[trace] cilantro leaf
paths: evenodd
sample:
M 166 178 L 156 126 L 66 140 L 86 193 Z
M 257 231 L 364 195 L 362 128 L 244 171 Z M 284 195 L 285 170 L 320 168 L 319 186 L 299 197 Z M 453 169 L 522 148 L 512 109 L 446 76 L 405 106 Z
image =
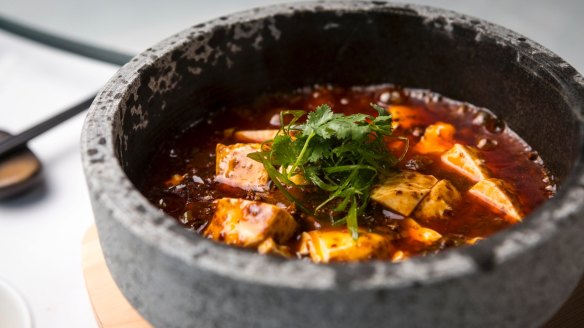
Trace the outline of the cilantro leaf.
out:
M 271 144 L 271 152 L 272 164 L 277 165 L 289 165 L 295 162 L 298 155 L 297 148 L 293 145 L 293 141 L 290 135 L 277 135 L 273 140 Z
M 285 116 L 293 116 L 289 124 L 283 125 L 275 138 L 267 142 L 260 152 L 250 153 L 249 157 L 262 163 L 276 186 L 287 197 L 305 212 L 322 217 L 323 213 L 345 214 L 340 220 L 338 215 L 328 215 L 335 223 L 345 223 L 355 240 L 358 236 L 358 216 L 363 214 L 369 201 L 369 194 L 379 175 L 394 166 L 399 160 L 388 151 L 383 138 L 392 134 L 392 116 L 384 107 L 371 103 L 371 107 L 377 112 L 377 116 L 362 114 L 345 115 L 334 113 L 328 104 L 319 105 L 313 112 L 308 113 L 305 124 L 295 124 L 306 113 L 302 111 L 281 111 L 280 116 L 282 124 Z M 326 193 L 329 197 L 316 207 L 310 209 L 296 199 L 287 189 L 291 187 L 301 188 L 290 181 L 290 176 L 302 173 L 306 180 Z M 287 169 L 278 171 L 276 166 L 283 166 Z M 322 211 L 326 206 L 331 206 L 328 211 Z
M 333 119 L 335 115 L 328 104 L 324 104 L 317 107 L 314 112 L 309 113 L 305 125 L 301 127 L 302 133 L 305 135 L 309 135 L 313 133 L 318 130 L 323 138 L 327 138 L 330 136 L 326 133 L 325 129 L 321 129 L 321 126 Z

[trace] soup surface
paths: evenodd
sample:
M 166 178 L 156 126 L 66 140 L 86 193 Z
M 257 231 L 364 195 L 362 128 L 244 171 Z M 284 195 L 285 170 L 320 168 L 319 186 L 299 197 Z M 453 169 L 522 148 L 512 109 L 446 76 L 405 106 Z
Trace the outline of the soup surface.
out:
M 445 98 L 426 90 L 400 88 L 391 84 L 362 87 L 311 86 L 284 94 L 263 95 L 248 105 L 214 111 L 196 122 L 174 140 L 162 146 L 157 156 L 152 161 L 141 187 L 151 202 L 181 222 L 186 228 L 218 241 L 241 247 L 257 248 L 260 252 L 295 258 L 307 258 L 317 262 L 374 260 L 400 261 L 412 256 L 432 253 L 454 246 L 473 244 L 498 231 L 519 222 L 535 208 L 555 193 L 555 185 L 536 152 L 488 110 Z M 340 120 L 356 113 L 371 115 L 358 123 L 365 127 L 379 114 L 374 107 L 380 106 L 392 116 L 391 135 L 377 135 L 387 152 L 381 155 L 392 157 L 392 167 L 370 174 L 370 188 L 352 194 L 346 201 L 341 197 L 334 197 L 335 190 L 321 188 L 342 183 L 331 169 L 313 178 L 305 167 L 278 166 L 278 160 L 272 165 L 293 182 L 281 180 L 276 183 L 266 164 L 250 158 L 248 154 L 263 151 L 269 154 L 274 136 L 285 135 L 292 143 L 303 134 L 297 130 L 283 131 L 280 126 L 289 124 L 291 115 L 280 116 L 280 112 L 291 109 L 312 112 L 322 105 L 328 105 Z M 354 176 L 371 169 L 344 165 Z M 351 216 L 358 212 L 357 225 L 351 226 Z M 307 156 L 315 149 L 307 147 L 307 151 L 296 158 Z M 295 125 L 305 122 L 306 114 Z M 321 187 L 312 181 L 324 181 Z M 321 164 L 315 161 L 313 168 Z

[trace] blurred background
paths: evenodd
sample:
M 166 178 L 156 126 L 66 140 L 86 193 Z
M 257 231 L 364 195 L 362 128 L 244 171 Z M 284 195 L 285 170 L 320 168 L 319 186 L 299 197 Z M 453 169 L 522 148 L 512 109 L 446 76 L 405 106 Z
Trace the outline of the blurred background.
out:
M 54 0 L 50 1 L 30 0 L 0 0 L 0 14 L 18 19 L 23 22 L 65 36 L 136 54 L 159 40 L 196 23 L 231 12 L 270 4 L 291 2 L 272 0 L 232 0 L 198 1 L 179 0 L 169 1 L 144 0 L 140 1 L 124 0 L 120 1 L 112 0 L 91 1 L 85 0 Z M 581 56 L 584 45 L 579 39 L 582 30 L 581 17 L 584 12 L 584 3 L 579 0 L 415 0 L 411 1 L 396 1 L 422 4 L 455 10 L 462 13 L 479 17 L 504 26 L 523 34 L 551 49 L 577 67 L 584 65 L 584 57 Z
M 80 115 L 28 144 L 45 164 L 46 185 L 20 198 L 0 203 L 0 279 L 9 282 L 25 299 L 30 309 L 36 327 L 97 327 L 83 283 L 81 268 L 81 241 L 84 233 L 93 221 L 79 157 L 79 137 L 84 115 Z M 237 11 L 270 4 L 289 2 L 272 0 L 159 1 L 103 0 L 99 1 L 77 0 L 0 0 L 0 15 L 57 35 L 130 54 L 136 54 L 164 38 L 181 30 L 204 21 Z M 115 73 L 117 66 L 97 62 L 42 46 L 0 30 L 0 129 L 15 133 L 74 104 L 95 92 Z M 582 39 L 584 28 L 584 0 L 413 0 L 408 2 L 446 8 L 488 20 L 516 31 L 554 51 L 581 72 L 584 72 L 584 43 Z

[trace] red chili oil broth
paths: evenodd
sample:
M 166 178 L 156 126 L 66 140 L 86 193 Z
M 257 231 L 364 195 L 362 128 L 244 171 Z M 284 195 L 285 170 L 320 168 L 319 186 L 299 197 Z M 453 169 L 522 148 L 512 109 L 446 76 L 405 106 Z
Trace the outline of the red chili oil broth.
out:
M 194 233 L 200 233 L 214 216 L 214 199 L 228 197 L 287 204 L 282 193 L 275 188 L 263 195 L 214 182 L 215 170 L 215 148 L 218 143 L 233 144 L 232 132 L 236 130 L 278 129 L 278 112 L 287 109 L 301 109 L 310 111 L 322 104 L 329 104 L 334 112 L 346 114 L 362 113 L 377 115 L 369 103 L 376 103 L 382 106 L 399 105 L 415 109 L 411 118 L 416 124 L 406 129 L 398 127 L 392 135 L 408 137 L 410 145 L 407 155 L 397 164 L 398 169 L 415 169 L 420 173 L 433 175 L 440 179 L 448 179 L 462 194 L 464 201 L 445 219 L 422 222 L 424 226 L 436 230 L 444 237 L 434 245 L 425 245 L 402 238 L 393 238 L 393 246 L 412 255 L 431 253 L 445 248 L 466 244 L 475 237 L 486 237 L 513 224 L 466 192 L 474 183 L 443 165 L 439 153 L 417 154 L 412 150 L 428 125 L 438 122 L 451 123 L 456 129 L 455 139 L 457 143 L 482 148 L 480 152 L 493 176 L 509 183 L 514 189 L 523 211 L 527 215 L 555 193 L 555 185 L 537 153 L 490 111 L 465 103 L 447 99 L 435 93 L 425 90 L 401 88 L 391 85 L 372 86 L 345 88 L 333 86 L 315 86 L 302 88 L 289 93 L 264 95 L 247 105 L 211 112 L 174 139 L 165 144 L 151 161 L 141 189 L 151 202 L 175 218 Z M 360 227 L 383 234 L 400 236 L 400 216 L 371 201 L 365 214 L 358 219 Z M 294 249 L 297 245 L 300 234 L 304 231 L 318 228 L 343 229 L 332 225 L 329 220 L 316 220 L 296 212 L 294 216 L 302 227 L 287 245 Z M 315 204 L 327 197 L 318 194 L 302 200 Z M 183 180 L 174 186 L 167 182 L 175 175 Z

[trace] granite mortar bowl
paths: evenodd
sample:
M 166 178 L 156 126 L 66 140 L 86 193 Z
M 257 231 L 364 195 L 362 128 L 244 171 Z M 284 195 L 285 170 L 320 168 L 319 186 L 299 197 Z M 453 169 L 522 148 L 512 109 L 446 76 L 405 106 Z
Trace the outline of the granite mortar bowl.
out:
M 82 135 L 83 161 L 100 240 L 109 269 L 123 294 L 144 317 L 157 327 L 375 327 L 379 326 L 444 327 L 527 327 L 540 325 L 556 311 L 576 285 L 584 269 L 584 219 L 584 178 L 582 162 L 584 79 L 569 65 L 550 51 L 516 33 L 481 20 L 447 11 L 427 7 L 379 2 L 326 2 L 272 6 L 227 16 L 189 28 L 144 51 L 118 71 L 98 95 L 88 115 Z M 328 82 L 340 85 L 361 85 L 387 83 L 434 90 L 446 96 L 491 109 L 540 153 L 561 187 L 559 193 L 521 223 L 471 247 L 460 248 L 395 264 L 373 261 L 365 263 L 319 265 L 299 260 L 286 260 L 216 243 L 188 231 L 153 205 L 135 188 L 146 173 L 148 162 L 161 143 L 211 110 L 245 102 L 263 93 L 290 90 L 301 86 Z

